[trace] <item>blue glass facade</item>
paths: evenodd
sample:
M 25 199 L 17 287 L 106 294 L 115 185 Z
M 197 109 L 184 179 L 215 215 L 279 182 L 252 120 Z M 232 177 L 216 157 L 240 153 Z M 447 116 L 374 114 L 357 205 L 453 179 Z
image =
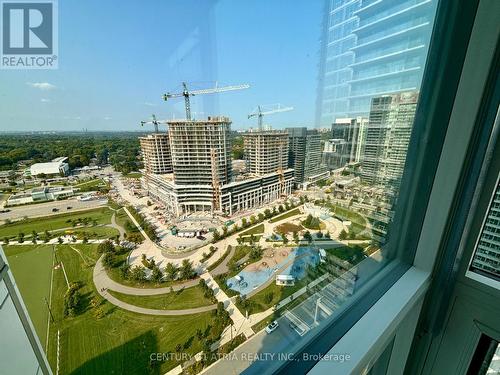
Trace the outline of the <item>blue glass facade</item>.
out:
M 368 116 L 371 100 L 375 96 L 406 91 L 419 90 L 427 53 L 435 10 L 437 0 L 353 0 L 328 0 L 328 16 L 323 26 L 322 51 L 318 89 L 317 126 L 329 126 L 338 118 Z

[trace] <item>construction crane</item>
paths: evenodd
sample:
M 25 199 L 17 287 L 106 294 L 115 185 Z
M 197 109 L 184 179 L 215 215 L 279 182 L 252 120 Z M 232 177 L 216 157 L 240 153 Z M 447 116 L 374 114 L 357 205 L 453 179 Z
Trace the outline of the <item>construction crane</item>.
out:
M 260 132 L 263 128 L 263 116 L 276 113 L 285 112 L 293 110 L 293 107 L 283 107 L 279 104 L 275 104 L 273 109 L 266 110 L 262 110 L 264 106 L 259 105 L 252 113 L 248 115 L 248 119 L 252 118 L 253 117 L 257 117 L 258 119 L 258 129 Z
M 155 133 L 157 133 L 159 132 L 158 125 L 161 124 L 166 124 L 167 122 L 167 120 L 163 120 L 161 121 L 157 120 L 155 114 L 152 114 L 152 119 L 149 121 L 142 121 L 140 122 L 141 126 L 143 126 L 147 124 L 152 124 L 154 125 Z
M 185 101 L 186 119 L 191 121 L 191 115 L 190 98 L 191 96 L 207 94 L 218 93 L 237 90 L 246 89 L 250 87 L 248 84 L 237 85 L 231 86 L 218 87 L 217 82 L 214 88 L 205 89 L 189 91 L 187 85 L 184 81 L 183 84 L 183 91 L 179 93 L 167 93 L 162 96 L 165 101 L 172 98 L 184 97 Z

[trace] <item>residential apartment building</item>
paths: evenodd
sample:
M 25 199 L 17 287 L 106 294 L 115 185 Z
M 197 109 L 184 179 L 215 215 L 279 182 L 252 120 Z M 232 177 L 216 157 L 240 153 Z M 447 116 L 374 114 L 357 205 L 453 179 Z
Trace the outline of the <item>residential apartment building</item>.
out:
M 485 219 L 480 237 L 476 246 L 476 251 L 472 259 L 471 268 L 474 271 L 496 280 L 500 280 L 500 182 L 497 182 L 497 188 L 493 195 L 491 203 Z
M 335 169 L 343 167 L 349 163 L 362 161 L 363 149 L 365 143 L 368 118 L 357 117 L 359 118 L 337 118 L 332 126 L 332 138 L 325 143 L 324 156 L 325 164 L 331 169 Z
M 289 139 L 289 155 L 288 159 L 289 167 L 295 169 L 295 181 L 297 185 L 304 185 L 316 181 L 325 177 L 328 173 L 327 169 L 322 163 L 322 159 L 321 136 L 317 130 L 309 130 L 305 127 L 286 128 Z
M 161 174 L 172 173 L 173 171 L 170 147 L 169 137 L 168 133 L 154 133 L 140 138 L 139 139 L 143 158 L 144 168 L 148 173 Z
M 289 168 L 288 167 L 289 139 L 287 132 L 279 131 L 250 131 L 243 134 L 244 144 L 244 152 L 247 165 L 247 171 L 252 174 L 260 176 Z
M 327 16 L 324 20 L 318 85 L 316 119 L 316 126 L 329 125 L 339 118 L 366 116 L 370 110 L 370 105 L 372 97 L 393 93 L 415 90 L 419 90 L 429 44 L 437 0 L 404 0 L 400 1 L 384 0 L 327 0 Z
M 212 172 L 215 168 L 219 184 L 225 184 L 230 182 L 232 177 L 230 120 L 226 117 L 208 117 L 208 120 L 173 120 L 168 122 L 173 171 L 175 183 L 181 185 L 213 185 Z
M 361 166 L 362 166 L 361 179 L 366 183 L 385 186 L 389 190 L 398 188 L 402 177 L 418 99 L 418 91 L 411 91 L 396 94 L 374 97 L 372 101 L 364 148 L 364 154 Z

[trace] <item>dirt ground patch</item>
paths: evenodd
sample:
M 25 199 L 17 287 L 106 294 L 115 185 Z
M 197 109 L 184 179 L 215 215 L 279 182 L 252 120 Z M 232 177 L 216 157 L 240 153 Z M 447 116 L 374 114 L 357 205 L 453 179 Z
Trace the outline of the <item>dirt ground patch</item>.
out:
M 287 222 L 277 226 L 275 229 L 276 232 L 281 233 L 289 233 L 298 232 L 304 229 L 303 226 L 297 224 L 289 223 L 291 222 Z
M 262 258 L 258 261 L 247 266 L 244 270 L 252 272 L 261 271 L 265 269 L 273 268 L 284 261 L 290 254 L 291 248 L 269 248 L 264 251 Z

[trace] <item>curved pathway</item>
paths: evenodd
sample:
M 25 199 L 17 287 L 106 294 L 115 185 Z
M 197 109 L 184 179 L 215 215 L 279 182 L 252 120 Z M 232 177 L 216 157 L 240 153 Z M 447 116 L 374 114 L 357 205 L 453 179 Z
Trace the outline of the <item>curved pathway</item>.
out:
M 110 303 L 127 311 L 149 315 L 177 316 L 182 315 L 195 314 L 210 311 L 216 308 L 217 305 L 202 306 L 202 307 L 187 309 L 168 310 L 150 309 L 136 306 L 122 301 L 107 292 L 108 289 L 127 294 L 148 296 L 169 293 L 171 287 L 152 289 L 143 289 L 128 287 L 121 284 L 117 283 L 110 279 L 102 264 L 102 255 L 94 266 L 93 279 L 97 292 Z M 181 285 L 186 288 L 188 283 L 192 286 L 197 284 L 198 280 L 193 280 Z M 177 290 L 181 289 L 178 284 L 172 289 Z
M 119 232 L 119 238 L 120 240 L 124 240 L 125 238 L 125 233 L 126 233 L 125 229 L 116 222 L 116 211 L 114 211 L 112 216 L 111 219 L 111 224 L 108 224 L 107 226 L 118 230 Z

